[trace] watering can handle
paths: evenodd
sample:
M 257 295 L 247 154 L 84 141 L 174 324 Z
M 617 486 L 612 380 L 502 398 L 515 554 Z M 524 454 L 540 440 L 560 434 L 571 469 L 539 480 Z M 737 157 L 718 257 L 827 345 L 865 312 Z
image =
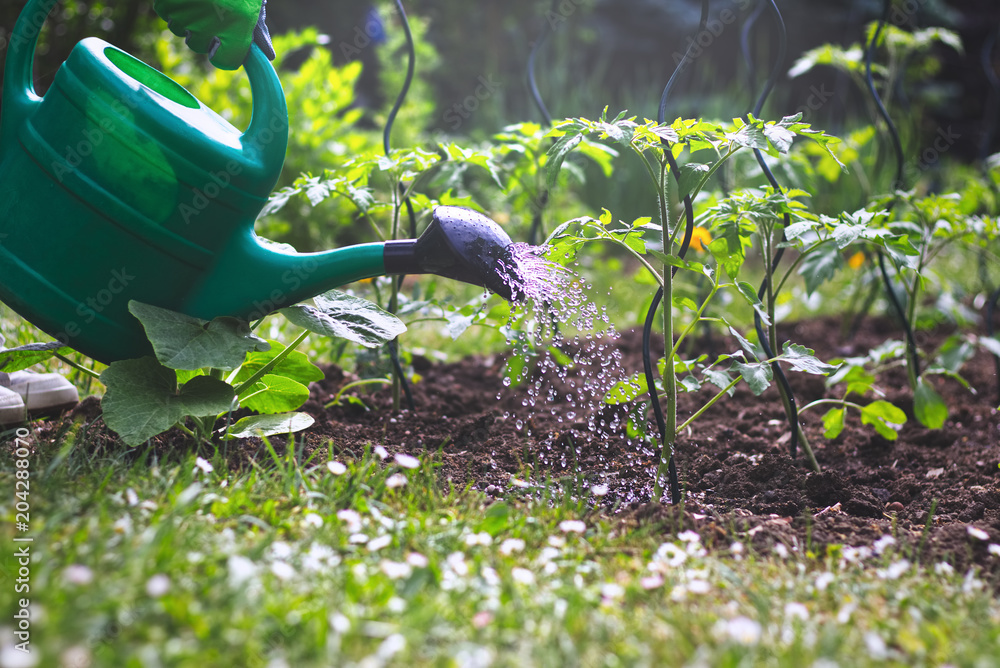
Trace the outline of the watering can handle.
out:
M 40 102 L 41 98 L 35 93 L 33 82 L 33 62 L 35 48 L 40 31 L 48 15 L 58 0 L 29 0 L 19 15 L 8 43 L 3 89 L 3 112 L 0 121 L 0 146 L 9 146 L 17 130 Z
M 261 164 L 268 165 L 283 163 L 287 146 L 288 132 L 288 116 L 287 107 L 280 81 L 271 63 L 256 44 L 252 42 L 250 50 L 243 64 L 250 82 L 253 104 L 251 120 L 241 139 L 244 150 L 254 156 Z

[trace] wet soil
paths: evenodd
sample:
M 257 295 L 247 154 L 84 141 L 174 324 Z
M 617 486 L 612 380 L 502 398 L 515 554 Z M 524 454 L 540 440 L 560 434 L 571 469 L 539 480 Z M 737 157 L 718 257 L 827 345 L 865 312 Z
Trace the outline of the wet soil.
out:
M 846 547 L 868 547 L 890 534 L 908 557 L 925 560 L 947 560 L 958 570 L 973 563 L 1000 575 L 1000 557 L 989 554 L 989 543 L 1000 544 L 1000 422 L 994 359 L 980 350 L 961 370 L 973 391 L 950 379 L 935 375 L 931 381 L 950 406 L 951 415 L 941 430 L 926 430 L 915 420 L 904 369 L 892 368 L 878 378 L 877 388 L 910 416 L 895 442 L 885 439 L 851 413 L 844 433 L 831 441 L 823 438 L 822 409 L 802 414 L 802 423 L 822 470 L 812 473 L 801 451 L 791 458 L 790 435 L 778 394 L 773 387 L 757 398 L 743 384 L 680 435 L 676 455 L 686 499 L 679 508 L 650 502 L 657 456 L 652 447 L 625 435 L 624 408 L 604 406 L 592 412 L 564 399 L 577 368 L 557 383 L 559 399 L 540 408 L 524 407 L 524 389 L 503 386 L 504 357 L 474 357 L 454 363 L 435 364 L 418 357 L 413 364 L 422 379 L 411 387 L 416 410 L 393 412 L 389 390 L 347 392 L 364 402 L 324 408 L 342 386 L 356 378 L 335 367 L 326 367 L 326 380 L 314 384 L 304 410 L 315 416 L 316 424 L 304 434 L 307 452 L 332 445 L 339 458 L 360 457 L 366 449 L 380 444 L 390 452 L 436 458 L 442 483 L 478 489 L 495 499 L 517 500 L 536 493 L 547 478 L 558 481 L 572 494 L 584 496 L 596 511 L 628 526 L 653 524 L 666 535 L 691 528 L 723 550 L 739 539 L 764 552 L 787 549 L 821 555 Z M 870 319 L 848 340 L 841 338 L 841 320 L 831 317 L 786 326 L 779 337 L 814 348 L 821 359 L 864 355 L 869 349 L 901 334 L 890 320 Z M 843 387 L 826 388 L 824 378 L 790 372 L 789 377 L 800 406 L 819 398 L 841 396 Z M 641 370 L 640 332 L 625 332 L 618 343 L 628 370 Z M 678 414 L 682 421 L 715 393 L 714 388 L 680 396 Z M 950 333 L 945 329 L 917 334 L 921 350 L 933 351 Z M 259 440 L 251 438 L 233 451 L 236 459 L 264 456 Z M 699 344 L 736 351 L 736 341 L 716 338 Z M 95 421 L 100 411 L 89 401 L 77 413 Z M 591 418 L 615 426 L 592 432 L 587 425 Z M 183 437 L 165 435 L 158 447 L 168 448 Z

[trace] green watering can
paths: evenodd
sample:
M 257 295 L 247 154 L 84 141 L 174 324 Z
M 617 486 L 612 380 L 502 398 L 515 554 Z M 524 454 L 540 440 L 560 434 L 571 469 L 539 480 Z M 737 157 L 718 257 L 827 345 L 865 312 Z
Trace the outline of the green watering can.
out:
M 386 274 L 432 273 L 483 286 L 509 299 L 518 279 L 509 238 L 494 221 L 470 209 L 440 206 L 420 239 L 363 244 L 319 253 L 288 253 L 257 237 L 252 227 L 282 169 L 287 142 L 287 110 L 280 83 L 270 62 L 254 44 L 244 64 L 253 92 L 253 115 L 246 132 L 240 132 L 171 79 L 101 39 L 87 38 L 76 45 L 43 98 L 34 93 L 32 82 L 33 55 L 40 27 L 57 0 L 29 0 L 19 17 L 8 46 L 0 121 L 0 299 L 28 320 L 67 345 L 105 363 L 151 354 L 142 328 L 126 307 L 132 299 L 206 319 L 227 315 L 251 320 L 349 282 Z

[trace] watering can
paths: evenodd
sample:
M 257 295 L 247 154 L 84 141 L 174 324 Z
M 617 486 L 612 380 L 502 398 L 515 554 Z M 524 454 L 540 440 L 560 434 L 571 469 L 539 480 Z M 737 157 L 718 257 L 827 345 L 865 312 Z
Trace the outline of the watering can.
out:
M 254 44 L 244 64 L 253 94 L 252 119 L 242 133 L 170 78 L 103 40 L 89 37 L 76 45 L 43 98 L 35 93 L 32 82 L 33 55 L 40 27 L 57 0 L 30 0 L 19 16 L 8 46 L 0 121 L 0 299 L 29 321 L 67 345 L 105 363 L 151 354 L 141 324 L 128 312 L 128 301 L 136 300 L 206 319 L 227 315 L 252 320 L 352 281 L 388 274 L 431 273 L 483 286 L 510 299 L 513 274 L 509 238 L 490 218 L 460 207 L 438 207 L 428 228 L 419 239 L 362 244 L 318 253 L 292 253 L 256 236 L 253 226 L 281 172 L 287 143 L 287 110 L 280 82 L 268 59 Z

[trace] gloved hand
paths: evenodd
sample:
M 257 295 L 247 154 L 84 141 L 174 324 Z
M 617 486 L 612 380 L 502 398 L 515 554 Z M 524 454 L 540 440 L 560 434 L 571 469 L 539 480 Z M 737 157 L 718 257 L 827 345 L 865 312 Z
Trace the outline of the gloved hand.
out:
M 159 16 L 168 22 L 168 27 L 174 34 L 186 38 L 187 45 L 196 52 L 209 54 L 211 62 L 218 68 L 230 70 L 238 69 L 245 59 L 252 43 L 256 43 L 270 60 L 276 57 L 265 22 L 265 0 L 154 0 L 153 7 Z

